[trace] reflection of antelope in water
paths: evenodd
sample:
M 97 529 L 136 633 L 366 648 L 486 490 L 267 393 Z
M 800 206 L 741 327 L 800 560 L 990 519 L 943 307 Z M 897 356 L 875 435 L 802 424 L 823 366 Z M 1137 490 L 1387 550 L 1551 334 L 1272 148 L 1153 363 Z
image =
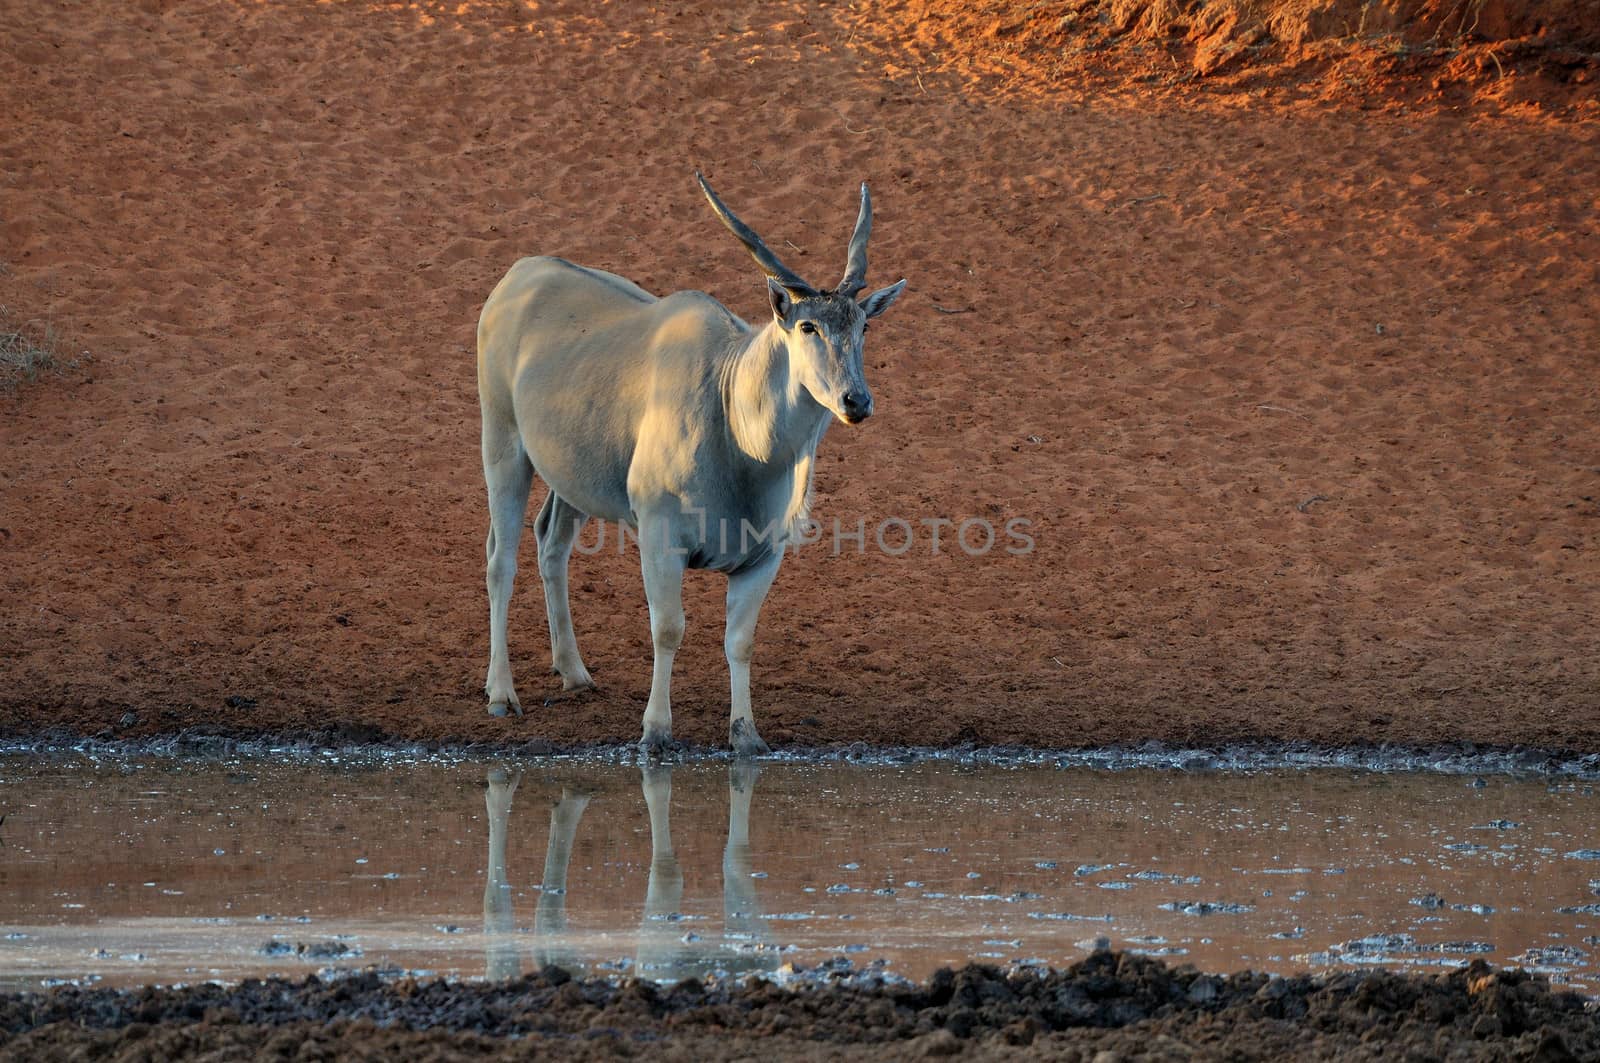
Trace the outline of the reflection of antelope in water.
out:
M 776 954 L 764 947 L 767 929 L 758 909 L 748 837 L 750 805 L 759 767 L 743 759 L 731 765 L 729 777 L 729 822 L 722 867 L 724 924 L 722 939 L 702 939 L 691 922 L 679 919 L 683 893 L 683 876 L 672 842 L 670 824 L 671 766 L 647 765 L 642 770 L 641 785 L 649 817 L 652 849 L 635 967 L 645 978 L 670 979 L 704 975 L 716 970 L 736 974 L 776 968 Z M 584 959 L 565 942 L 567 872 L 579 822 L 592 797 L 588 791 L 568 785 L 552 809 L 543 875 L 534 926 L 534 964 L 578 968 Z M 501 981 L 521 974 L 506 857 L 506 841 L 510 807 L 521 776 L 493 768 L 488 775 L 489 854 L 484 897 L 487 978 Z

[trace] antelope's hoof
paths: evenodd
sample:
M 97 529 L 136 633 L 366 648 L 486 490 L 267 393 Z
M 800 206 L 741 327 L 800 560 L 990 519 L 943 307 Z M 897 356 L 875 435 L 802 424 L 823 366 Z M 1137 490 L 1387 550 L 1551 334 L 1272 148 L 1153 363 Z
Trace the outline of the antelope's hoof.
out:
M 547 707 L 555 706 L 564 702 L 571 701 L 591 693 L 598 693 L 598 687 L 590 682 L 584 685 L 576 687 L 564 687 L 562 691 L 548 695 L 544 699 L 543 704 Z
M 519 703 L 515 701 L 508 702 L 492 702 L 488 707 L 488 714 L 494 717 L 503 718 L 514 714 L 518 718 L 523 717 L 523 710 Z
M 741 719 L 733 721 L 730 726 L 729 741 L 736 756 L 747 757 L 766 755 L 772 752 L 770 747 L 760 736 L 753 724 Z
M 681 753 L 684 747 L 672 738 L 670 732 L 646 730 L 638 744 L 640 754 L 650 759 L 657 759 Z

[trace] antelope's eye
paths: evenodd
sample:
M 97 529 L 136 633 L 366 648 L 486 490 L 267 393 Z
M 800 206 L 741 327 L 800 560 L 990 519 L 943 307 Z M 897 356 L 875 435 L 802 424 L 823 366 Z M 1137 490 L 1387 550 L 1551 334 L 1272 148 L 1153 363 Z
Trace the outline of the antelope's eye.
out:
M 814 324 L 809 321 L 802 321 L 799 326 L 801 332 L 808 334 L 814 334 L 817 330 Z

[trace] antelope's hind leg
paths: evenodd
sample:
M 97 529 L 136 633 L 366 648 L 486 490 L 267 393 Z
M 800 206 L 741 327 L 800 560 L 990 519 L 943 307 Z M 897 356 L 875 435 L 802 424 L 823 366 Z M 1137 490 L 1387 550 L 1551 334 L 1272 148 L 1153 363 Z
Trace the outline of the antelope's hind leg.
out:
M 517 554 L 534 470 L 513 426 L 496 426 L 486 412 L 482 440 L 483 460 L 490 514 L 490 527 L 486 544 L 486 579 L 490 616 L 490 658 L 485 688 L 490 716 L 522 715 L 522 709 L 514 689 L 507 642 L 507 614 L 517 567 Z
M 588 516 L 552 491 L 542 506 L 535 523 L 540 573 L 543 585 L 551 643 L 552 666 L 562 676 L 564 691 L 594 690 L 595 685 L 581 658 L 577 645 L 570 609 L 568 570 L 573 545 Z

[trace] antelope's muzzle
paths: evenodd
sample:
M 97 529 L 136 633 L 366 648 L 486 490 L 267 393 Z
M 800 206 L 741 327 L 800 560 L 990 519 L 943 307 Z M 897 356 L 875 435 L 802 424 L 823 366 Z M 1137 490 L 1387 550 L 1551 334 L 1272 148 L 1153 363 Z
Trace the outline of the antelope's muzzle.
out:
M 843 416 L 848 424 L 857 424 L 868 418 L 873 413 L 873 401 L 870 393 L 863 391 L 851 391 L 846 393 L 841 402 Z

